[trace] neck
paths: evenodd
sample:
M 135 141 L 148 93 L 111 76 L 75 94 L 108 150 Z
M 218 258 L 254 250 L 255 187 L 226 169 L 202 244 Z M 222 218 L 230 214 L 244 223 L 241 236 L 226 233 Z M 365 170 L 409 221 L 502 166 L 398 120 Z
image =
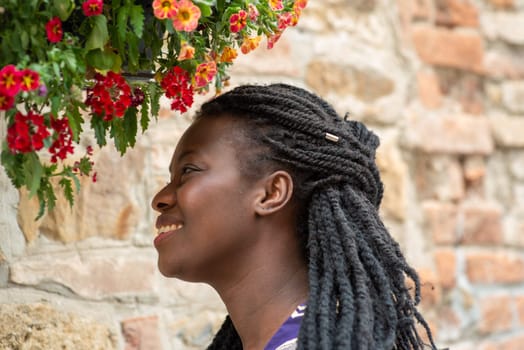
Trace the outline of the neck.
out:
M 282 324 L 288 318 L 298 305 L 306 301 L 308 296 L 308 282 L 307 267 L 301 257 L 291 259 L 288 254 L 279 259 L 269 259 L 266 255 L 260 264 L 251 264 L 255 268 L 244 269 L 242 274 L 237 276 L 233 283 L 229 283 L 227 287 L 214 286 L 220 295 L 227 308 L 229 314 L 242 342 L 244 350 L 259 350 L 263 348 Z

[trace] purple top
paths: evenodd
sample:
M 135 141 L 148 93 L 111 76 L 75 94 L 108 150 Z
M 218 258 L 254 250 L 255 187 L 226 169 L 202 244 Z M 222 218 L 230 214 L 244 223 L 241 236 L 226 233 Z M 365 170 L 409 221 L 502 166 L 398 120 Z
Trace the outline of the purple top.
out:
M 300 328 L 301 322 L 305 312 L 306 306 L 305 304 L 299 304 L 296 309 L 291 315 L 282 325 L 276 332 L 264 348 L 264 350 L 291 350 L 296 349 L 297 345 L 297 340 Z

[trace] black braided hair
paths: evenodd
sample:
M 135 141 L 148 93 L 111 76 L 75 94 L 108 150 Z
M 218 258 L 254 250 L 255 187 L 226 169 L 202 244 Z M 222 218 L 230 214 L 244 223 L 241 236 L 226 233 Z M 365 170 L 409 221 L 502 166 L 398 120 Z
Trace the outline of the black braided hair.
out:
M 380 140 L 360 122 L 341 119 L 329 104 L 317 96 L 302 89 L 284 84 L 274 84 L 269 86 L 247 85 L 238 87 L 204 104 L 196 118 L 230 115 L 242 122 L 243 142 L 250 143 L 249 147 L 239 147 L 244 171 L 247 176 L 257 176 L 262 168 L 283 168 L 289 171 L 295 182 L 296 197 L 304 204 L 300 211 L 298 232 L 302 240 L 309 271 L 309 298 L 299 334 L 298 349 L 379 349 L 388 350 L 436 348 L 428 325 L 415 306 L 420 302 L 420 281 L 414 269 L 407 264 L 398 244 L 390 235 L 379 217 L 378 210 L 383 194 L 383 187 L 375 161 L 375 152 Z M 242 349 L 240 338 L 228 316 L 208 349 Z M 424 344 L 416 328 L 416 322 L 420 323 L 427 334 L 430 344 Z M 406 285 L 406 276 L 414 281 L 414 294 Z M 339 136 L 338 142 L 326 139 L 326 133 Z

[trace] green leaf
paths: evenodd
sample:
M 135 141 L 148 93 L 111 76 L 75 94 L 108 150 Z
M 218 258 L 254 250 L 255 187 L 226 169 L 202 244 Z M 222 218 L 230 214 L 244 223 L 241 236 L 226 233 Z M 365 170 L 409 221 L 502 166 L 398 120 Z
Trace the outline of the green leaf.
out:
M 159 101 L 160 97 L 159 88 L 157 84 L 155 83 L 151 83 L 148 87 L 148 92 L 150 97 L 151 115 L 155 117 L 155 119 L 158 115 L 160 109 L 160 105 Z
M 147 94 L 145 94 L 145 98 L 144 101 L 141 106 L 141 118 L 140 120 L 142 132 L 143 133 L 148 129 L 150 120 L 149 113 L 149 98 Z
M 138 5 L 135 5 L 130 7 L 130 22 L 134 32 L 138 38 L 141 38 L 143 34 L 144 22 L 145 17 L 144 16 L 144 10 L 142 6 Z
M 209 17 L 212 13 L 211 3 L 210 5 L 208 2 L 209 1 L 195 1 L 196 5 L 200 8 L 202 17 Z
M 29 192 L 29 198 L 33 197 L 39 190 L 43 173 L 43 169 L 38 157 L 35 153 L 28 153 L 26 159 L 24 163 L 23 170 L 26 176 L 25 180 L 25 184 Z
M 123 130 L 127 140 L 127 144 L 132 147 L 136 144 L 137 126 L 137 109 L 133 107 L 127 109 L 123 119 Z
M 95 116 L 93 116 L 91 120 L 91 127 L 95 132 L 95 137 L 99 146 L 103 146 L 106 145 L 106 128 L 105 128 L 103 119 L 99 117 Z
M 125 152 L 127 147 L 128 142 L 127 140 L 127 136 L 125 133 L 123 125 L 123 121 L 120 119 L 113 119 L 111 123 L 111 127 L 110 134 L 112 136 L 116 148 L 120 153 L 122 156 Z
M 64 195 L 70 206 L 71 207 L 73 206 L 74 202 L 74 197 L 72 185 L 72 181 L 71 180 L 66 178 L 62 178 L 59 182 L 59 184 L 63 189 Z
M 129 9 L 131 9 L 127 6 L 126 6 L 119 8 L 117 16 L 117 32 L 119 41 L 123 43 L 125 42 L 128 17 L 129 17 Z
M 99 15 L 91 17 L 93 22 L 93 27 L 91 31 L 88 36 L 86 43 L 86 50 L 102 49 L 107 42 L 109 38 L 108 30 L 107 25 L 107 18 L 103 15 Z
M 78 103 L 71 103 L 68 108 L 67 112 L 69 124 L 71 128 L 73 136 L 73 140 L 76 142 L 80 141 L 79 140 L 80 133 L 82 132 L 82 124 L 84 121 L 80 112 L 79 108 Z
M 61 20 L 64 21 L 69 17 L 74 8 L 74 2 L 70 0 L 54 0 L 53 3 L 53 7 L 56 11 Z
M 139 52 L 138 43 L 139 45 L 138 39 L 136 36 L 129 32 L 127 33 L 128 55 L 128 66 L 129 64 L 128 70 L 133 73 L 137 71 L 138 65 L 138 60 Z
M 105 50 L 95 49 L 97 50 L 92 50 L 87 53 L 86 58 L 88 64 L 92 66 L 101 70 L 108 70 L 112 69 L 117 61 L 118 55 L 114 53 L 110 50 Z

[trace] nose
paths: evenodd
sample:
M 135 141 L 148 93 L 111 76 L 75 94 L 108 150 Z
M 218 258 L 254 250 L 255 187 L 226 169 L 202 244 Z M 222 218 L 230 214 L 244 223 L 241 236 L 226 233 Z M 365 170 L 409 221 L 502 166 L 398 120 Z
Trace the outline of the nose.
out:
M 176 191 L 168 184 L 157 193 L 153 198 L 151 205 L 154 211 L 162 212 L 166 210 L 171 208 L 176 205 Z

